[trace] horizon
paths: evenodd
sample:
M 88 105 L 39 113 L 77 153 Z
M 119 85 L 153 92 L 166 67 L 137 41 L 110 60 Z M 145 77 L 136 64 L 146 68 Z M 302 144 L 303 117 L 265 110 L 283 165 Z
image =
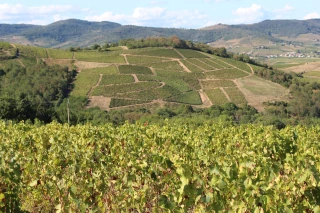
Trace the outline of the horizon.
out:
M 299 20 L 316 19 L 320 18 L 320 9 L 313 6 L 318 1 L 310 0 L 307 3 L 296 0 L 280 3 L 273 0 L 266 2 L 259 0 L 254 1 L 250 0 L 211 0 L 185 1 L 179 0 L 172 2 L 165 0 L 141 0 L 133 2 L 124 0 L 115 2 L 80 1 L 70 0 L 66 5 L 65 1 L 57 0 L 53 4 L 36 0 L 31 0 L 27 2 L 16 0 L 7 1 L 0 0 L 0 22 L 4 24 L 23 24 L 46 25 L 58 21 L 70 19 L 74 19 L 98 22 L 105 21 L 114 22 L 123 25 L 131 25 L 149 27 L 179 28 L 196 29 L 207 27 L 221 23 L 226 25 L 249 24 L 257 23 L 266 20 Z

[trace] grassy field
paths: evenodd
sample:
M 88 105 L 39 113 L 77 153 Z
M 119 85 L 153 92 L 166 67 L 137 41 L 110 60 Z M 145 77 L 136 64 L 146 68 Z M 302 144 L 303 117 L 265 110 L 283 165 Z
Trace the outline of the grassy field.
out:
M 232 102 L 238 105 L 243 105 L 247 104 L 247 100 L 245 98 L 243 94 L 238 88 L 234 87 L 235 88 L 224 88 L 225 91 L 228 95 L 231 100 L 231 102 Z
M 138 83 L 118 84 L 107 86 L 99 86 L 94 89 L 92 95 L 97 96 L 113 97 L 121 93 L 126 93 L 139 92 L 145 90 L 149 91 L 161 86 L 161 84 L 157 82 L 138 82 Z
M 171 97 L 165 100 L 170 102 L 174 102 L 186 104 L 201 105 L 202 103 L 199 93 L 195 91 L 188 91 L 190 92 L 183 93 L 176 96 Z
M 204 62 L 199 60 L 196 58 L 189 58 L 191 59 L 187 59 L 187 61 L 199 67 L 204 70 L 215 70 L 216 68 L 211 66 L 208 64 Z
M 226 69 L 214 71 L 208 72 L 205 73 L 205 76 L 210 79 L 233 79 L 242 78 L 249 75 L 249 74 L 238 69 L 234 69 L 236 68 L 232 69 Z
M 58 59 L 72 59 L 74 53 L 66 50 L 54 49 L 47 49 L 49 55 L 48 56 L 49 58 Z
M 116 84 L 133 83 L 135 81 L 132 75 L 103 75 L 101 81 L 99 85 L 107 85 Z
M 119 72 L 116 66 L 109 66 L 107 67 L 103 67 L 97 68 L 87 69 L 80 71 L 83 73 L 99 74 L 112 75 L 119 74 Z
M 187 49 L 175 49 L 178 51 L 186 58 L 207 58 L 209 57 L 199 52 L 193 50 Z
M 112 98 L 110 104 L 110 106 L 108 107 L 112 108 L 116 107 L 127 106 L 146 103 L 149 101 L 140 100 L 128 99 Z
M 75 52 L 75 59 L 79 60 L 80 61 L 96 62 L 101 63 L 110 63 L 125 64 L 125 60 L 124 57 L 116 53 L 102 52 L 95 52 L 88 51 L 84 52 Z
M 192 72 L 201 73 L 205 71 L 205 70 L 200 67 L 197 66 L 190 62 L 191 61 L 185 60 L 181 60 L 182 63 Z
M 180 54 L 177 53 L 174 49 L 162 48 L 144 48 L 140 50 L 142 51 L 138 51 L 134 54 L 139 55 L 153 56 L 164 57 L 171 58 L 175 58 L 179 59 L 182 58 Z
M 96 73 L 79 73 L 77 76 L 75 81 L 74 82 L 74 88 L 71 93 L 72 96 L 87 96 L 87 95 L 91 88 L 97 84 L 100 77 L 100 75 Z
M 236 87 L 236 85 L 233 81 L 229 80 L 207 80 L 205 81 L 201 81 L 201 83 L 203 87 L 204 90 L 212 89 L 221 87 L 225 88 L 226 87 Z
M 229 102 L 229 101 L 225 95 L 222 91 L 221 89 L 217 88 L 215 89 L 211 89 L 205 90 L 205 92 L 213 105 L 222 105 Z
M 139 65 L 144 64 L 148 64 L 153 63 L 160 62 L 168 60 L 168 59 L 161 58 L 157 57 L 138 56 L 132 56 L 128 55 L 127 58 L 128 62 L 131 64 L 135 64 Z
M 139 74 L 148 75 L 152 75 L 152 70 L 151 72 L 150 68 L 141 66 L 127 65 L 122 65 L 117 68 L 119 68 L 119 72 L 122 74 Z
M 19 50 L 19 52 L 21 56 L 25 56 L 39 58 L 47 58 L 47 52 L 45 48 L 36 47 L 32 46 L 16 45 Z

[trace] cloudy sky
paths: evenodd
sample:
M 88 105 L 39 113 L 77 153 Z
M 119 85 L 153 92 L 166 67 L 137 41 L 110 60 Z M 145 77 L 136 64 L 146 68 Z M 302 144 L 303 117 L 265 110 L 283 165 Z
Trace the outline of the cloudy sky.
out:
M 320 13 L 319 0 L 255 0 L 257 1 L 249 0 L 111 0 L 100 1 L 94 0 L 50 0 L 46 1 L 34 0 L 0 0 L 0 23 L 20 23 L 45 25 L 57 21 L 72 18 L 93 21 L 110 21 L 119 23 L 125 25 L 129 24 L 142 26 L 165 27 L 188 28 L 199 28 L 212 25 L 219 23 L 230 24 L 248 24 L 258 22 L 267 19 L 297 19 L 301 20 L 305 19 L 320 18 Z

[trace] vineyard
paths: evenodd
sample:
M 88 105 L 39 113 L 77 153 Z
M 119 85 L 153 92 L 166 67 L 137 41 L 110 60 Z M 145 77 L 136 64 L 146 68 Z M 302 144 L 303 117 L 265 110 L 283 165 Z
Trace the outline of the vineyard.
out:
M 255 70 L 262 68 L 253 65 L 249 65 L 242 62 L 220 57 L 189 49 L 159 48 L 149 48 L 131 49 L 115 48 L 114 50 L 102 51 L 92 50 L 86 49 L 73 52 L 60 49 L 48 49 L 21 45 L 17 45 L 19 52 L 22 57 L 17 61 L 21 66 L 28 65 L 29 61 L 25 61 L 24 56 L 29 56 L 34 57 L 37 63 L 43 61 L 51 66 L 56 63 L 73 69 L 76 68 L 78 73 L 71 86 L 71 95 L 75 97 L 78 96 L 85 96 L 90 99 L 91 96 L 100 96 L 102 99 L 92 106 L 99 106 L 98 102 L 103 104 L 103 98 L 108 98 L 110 104 L 109 108 L 130 106 L 133 105 L 156 101 L 181 103 L 204 107 L 232 101 L 238 105 L 257 103 L 261 105 L 267 100 L 272 100 L 275 95 L 268 96 L 266 100 L 262 100 L 256 91 L 255 84 L 242 83 L 256 78 L 251 78 L 253 74 L 251 67 Z M 7 43 L 2 42 L 0 45 L 3 51 L 14 47 Z M 277 94 L 278 92 L 277 87 L 272 87 L 268 93 Z M 208 105 L 201 102 L 209 98 L 211 100 Z M 269 84 L 271 83 L 261 79 L 263 84 Z M 204 100 L 203 95 L 209 97 Z M 226 88 L 223 90 L 218 88 Z
M 279 131 L 270 126 L 243 125 L 235 127 L 226 123 L 217 123 L 212 126 L 204 124 L 196 128 L 168 124 L 164 125 L 128 124 L 117 127 L 111 125 L 97 126 L 85 125 L 71 126 L 54 123 L 43 126 L 20 123 L 16 124 L 0 122 L 0 150 L 1 154 L 0 175 L 0 211 L 5 212 L 178 212 L 320 212 L 320 194 L 320 157 L 319 153 L 320 127 L 288 127 Z

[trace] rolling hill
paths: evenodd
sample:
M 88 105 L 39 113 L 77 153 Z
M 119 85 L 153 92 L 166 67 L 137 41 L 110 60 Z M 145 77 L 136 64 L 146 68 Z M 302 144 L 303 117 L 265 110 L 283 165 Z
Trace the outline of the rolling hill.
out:
M 301 47 L 305 44 L 315 47 L 318 43 L 320 38 L 317 37 L 320 31 L 320 19 L 299 21 L 301 20 L 267 20 L 259 23 L 248 25 L 223 25 L 221 24 L 200 29 L 190 29 L 160 28 L 122 25 L 111 22 L 92 22 L 73 19 L 69 19 L 53 23 L 45 26 L 27 25 L 22 24 L 16 25 L 0 24 L 0 39 L 6 41 L 17 43 L 35 45 L 46 47 L 61 47 L 80 46 L 84 47 L 92 45 L 96 43 L 101 44 L 108 42 L 116 42 L 122 39 L 131 38 L 143 38 L 152 36 L 163 37 L 169 37 L 176 35 L 182 39 L 206 43 L 210 43 L 215 46 L 238 47 L 236 46 L 246 47 L 237 49 L 233 48 L 231 50 L 237 52 L 249 52 L 255 47 L 271 44 L 292 44 Z

